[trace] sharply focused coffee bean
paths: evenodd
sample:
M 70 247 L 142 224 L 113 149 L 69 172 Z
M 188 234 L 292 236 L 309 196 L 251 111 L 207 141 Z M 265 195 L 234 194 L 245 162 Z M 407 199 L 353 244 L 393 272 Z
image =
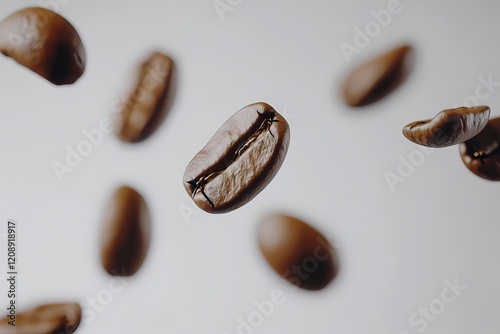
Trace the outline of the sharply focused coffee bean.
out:
M 201 151 L 197 153 L 186 168 L 183 179 L 184 187 L 198 207 L 210 213 L 222 213 L 234 210 L 247 203 L 265 188 L 274 177 L 282 165 L 288 149 L 290 134 L 288 123 L 282 116 L 269 105 L 265 103 L 255 103 L 245 107 L 232 116 L 215 134 Z
M 119 120 L 117 130 L 117 134 L 120 139 L 127 142 L 136 142 L 141 141 L 149 137 L 162 119 L 162 115 L 165 110 L 165 105 L 173 68 L 173 62 L 168 56 L 155 51 L 141 67 L 139 77 L 134 89 L 121 109 L 119 115 Z
M 71 334 L 77 329 L 81 321 L 82 313 L 80 305 L 76 303 L 62 303 L 58 304 L 51 304 L 43 305 L 28 311 L 17 313 L 13 319 L 8 315 L 0 320 L 0 333 L 5 334 Z
M 40 75 L 49 81 L 56 85 L 72 84 L 84 73 L 86 59 L 84 47 L 78 33 L 68 21 L 55 12 L 42 8 L 27 8 L 12 14 L 0 22 L 0 52 Z
M 306 223 L 292 216 L 280 214 L 272 214 L 263 218 L 258 227 L 258 241 L 260 249 L 265 258 L 270 265 L 280 276 L 299 287 L 309 290 L 319 290 L 328 285 L 335 277 L 338 271 L 338 262 L 333 248 L 322 234 Z
M 405 74 L 405 60 L 411 50 L 410 46 L 405 45 L 399 47 L 368 62 L 358 67 L 349 74 L 344 81 L 343 90 L 343 97 L 346 104 L 350 106 L 364 106 L 376 102 L 385 96 L 393 90 L 403 81 Z
M 500 118 L 495 118 L 490 120 L 482 131 L 476 136 L 460 145 L 460 153 L 464 163 L 470 171 L 482 178 L 493 181 L 500 181 Z
M 135 190 L 126 186 L 122 186 L 116 190 L 112 198 L 104 224 L 104 228 L 102 238 L 101 259 L 104 269 L 110 274 L 116 276 L 132 276 L 140 267 L 147 254 L 150 242 L 151 226 L 149 209 L 143 197 Z
M 406 138 L 415 143 L 425 146 L 437 148 L 450 146 L 464 142 L 470 139 L 479 133 L 486 125 L 488 121 L 490 113 L 489 107 L 485 106 L 479 106 L 475 107 L 461 107 L 442 111 L 432 119 L 412 122 L 403 128 L 403 133 Z

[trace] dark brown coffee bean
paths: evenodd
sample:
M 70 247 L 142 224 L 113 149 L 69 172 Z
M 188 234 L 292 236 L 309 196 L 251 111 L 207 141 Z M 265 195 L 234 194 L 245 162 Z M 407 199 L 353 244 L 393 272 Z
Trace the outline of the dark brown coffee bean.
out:
M 405 75 L 404 70 L 405 59 L 411 50 L 410 46 L 405 45 L 399 47 L 364 64 L 358 67 L 349 74 L 344 81 L 343 90 L 343 97 L 346 104 L 350 106 L 364 106 L 376 102 L 385 96 L 397 87 L 403 80 Z
M 485 179 L 493 181 L 500 181 L 500 118 L 495 118 L 490 120 L 483 130 L 476 136 L 460 145 L 460 152 L 462 160 L 469 170 L 478 176 Z
M 146 139 L 158 125 L 155 123 L 161 122 L 170 81 L 173 68 L 173 61 L 167 56 L 158 52 L 154 52 L 146 62 L 141 65 L 139 77 L 135 87 L 120 111 L 119 118 L 120 116 L 119 124 L 117 128 L 117 134 L 120 139 L 127 142 L 137 142 Z
M 84 73 L 86 59 L 84 47 L 78 33 L 68 21 L 58 14 L 47 9 L 41 8 L 27 8 L 14 13 L 0 22 L 0 52 L 40 75 L 49 81 L 56 85 L 72 84 Z
M 322 234 L 306 223 L 294 217 L 281 214 L 273 214 L 265 217 L 260 223 L 258 229 L 258 242 L 262 253 L 269 264 L 280 276 L 299 287 L 309 290 L 319 290 L 328 285 L 335 277 L 338 271 L 338 262 L 332 246 Z
M 76 303 L 61 303 L 59 304 L 51 304 L 43 305 L 29 311 L 17 313 L 14 327 L 8 322 L 13 320 L 8 317 L 3 317 L 0 321 L 0 333 L 5 334 L 71 334 L 77 329 L 81 321 L 82 313 L 80 305 Z
M 183 181 L 187 193 L 191 196 L 198 207 L 210 213 L 223 213 L 237 209 L 251 200 L 268 185 L 280 168 L 287 153 L 290 135 L 287 121 L 267 103 L 255 103 L 245 107 L 232 116 L 215 134 L 201 151 L 197 153 L 188 165 L 184 174 Z
M 149 210 L 143 197 L 135 190 L 127 186 L 123 186 L 115 191 L 108 209 L 108 214 L 105 220 L 104 229 L 102 237 L 101 259 L 104 269 L 110 274 L 116 276 L 132 276 L 140 267 L 147 254 L 150 242 L 151 224 Z
M 490 113 L 489 107 L 485 106 L 479 106 L 475 107 L 461 107 L 442 111 L 432 119 L 413 122 L 407 125 L 403 129 L 403 133 L 406 138 L 415 143 L 425 146 L 437 148 L 445 147 L 463 143 L 478 134 L 486 125 L 488 121 Z

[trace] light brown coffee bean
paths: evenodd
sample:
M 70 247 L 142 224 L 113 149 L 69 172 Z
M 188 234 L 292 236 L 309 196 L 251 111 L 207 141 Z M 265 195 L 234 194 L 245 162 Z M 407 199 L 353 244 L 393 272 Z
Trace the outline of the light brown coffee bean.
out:
M 403 45 L 384 54 L 354 69 L 346 78 L 343 85 L 343 98 L 346 104 L 350 106 L 364 106 L 375 102 L 384 97 L 398 86 L 403 80 L 405 76 L 404 68 L 405 60 L 412 48 L 407 45 Z
M 139 269 L 145 258 L 149 249 L 151 229 L 150 214 L 146 203 L 143 197 L 135 190 L 126 186 L 122 186 L 116 190 L 108 207 L 108 211 L 104 223 L 104 227 L 102 235 L 101 258 L 102 264 L 105 270 L 110 274 L 116 276 L 131 276 Z
M 403 133 L 406 138 L 415 143 L 420 145 L 437 148 L 446 147 L 462 143 L 476 136 L 486 125 L 488 121 L 490 113 L 490 108 L 486 106 L 479 106 L 475 107 L 461 107 L 442 111 L 432 119 L 417 121 L 410 123 L 403 128 Z
M 268 185 L 277 173 L 281 166 L 287 153 L 290 135 L 287 121 L 269 105 L 261 102 L 249 105 L 239 111 L 223 124 L 202 150 L 196 154 L 186 168 L 183 179 L 184 187 L 197 206 L 210 213 L 222 213 L 234 210 L 249 202 Z
M 500 181 L 500 118 L 491 119 L 482 131 L 474 137 L 463 143 L 459 147 L 462 160 L 467 167 L 471 172 L 484 179 L 492 181 Z
M 5 334 L 71 334 L 77 329 L 81 321 L 82 313 L 80 305 L 76 303 L 62 303 L 58 304 L 48 304 L 40 306 L 28 311 L 16 313 L 15 327 L 8 322 L 13 320 L 8 317 L 3 317 L 0 321 L 0 333 Z
M 258 228 L 258 241 L 261 252 L 269 264 L 275 271 L 279 275 L 293 284 L 307 290 L 318 290 L 324 288 L 336 277 L 338 270 L 338 262 L 333 247 L 321 233 L 306 223 L 292 216 L 281 214 L 271 214 L 262 219 Z
M 120 111 L 117 129 L 117 134 L 120 139 L 126 142 L 138 142 L 143 140 L 150 136 L 159 125 L 162 120 L 163 113 L 165 112 L 166 102 L 173 69 L 173 61 L 167 56 L 158 52 L 154 52 L 149 58 L 140 68 L 140 74 L 138 80 L 134 89 Z
M 45 8 L 27 8 L 12 14 L 0 22 L 0 52 L 33 71 L 56 85 L 72 84 L 84 73 L 86 58 L 83 44 L 76 30 L 68 21 L 58 14 Z

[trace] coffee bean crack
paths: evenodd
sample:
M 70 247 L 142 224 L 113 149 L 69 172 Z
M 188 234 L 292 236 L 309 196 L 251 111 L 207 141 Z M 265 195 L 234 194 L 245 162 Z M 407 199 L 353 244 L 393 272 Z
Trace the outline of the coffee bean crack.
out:
M 215 209 L 215 205 L 214 204 L 204 191 L 204 187 L 213 179 L 223 172 L 232 164 L 247 150 L 256 142 L 259 137 L 267 131 L 269 131 L 270 135 L 275 138 L 273 133 L 271 131 L 271 127 L 272 123 L 279 122 L 279 120 L 275 119 L 275 112 L 269 112 L 261 113 L 257 111 L 257 112 L 262 119 L 262 122 L 259 127 L 251 136 L 247 138 L 239 145 L 237 150 L 234 153 L 232 159 L 224 159 L 224 161 L 230 161 L 223 165 L 221 169 L 210 173 L 206 175 L 201 175 L 197 178 L 186 182 L 191 185 L 192 191 L 191 196 L 194 200 L 195 195 L 199 192 L 201 193 L 211 206 L 211 207 Z

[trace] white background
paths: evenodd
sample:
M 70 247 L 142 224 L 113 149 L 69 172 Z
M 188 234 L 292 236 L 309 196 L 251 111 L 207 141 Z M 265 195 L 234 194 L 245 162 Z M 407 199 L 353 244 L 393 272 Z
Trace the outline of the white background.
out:
M 88 54 L 86 72 L 74 85 L 57 87 L 9 59 L 0 56 L 0 204 L 1 232 L 5 231 L 8 218 L 18 221 L 19 277 L 17 304 L 23 310 L 45 302 L 78 301 L 87 309 L 87 298 L 96 298 L 110 282 L 99 261 L 99 232 L 109 196 L 118 185 L 128 184 L 141 191 L 150 206 L 154 227 L 151 249 L 141 271 L 90 321 L 85 318 L 78 333 L 237 333 L 237 317 L 247 318 L 255 309 L 252 302 L 267 299 L 275 288 L 284 292 L 286 299 L 254 332 L 259 333 L 417 333 L 421 327 L 409 324 L 409 316 L 440 296 L 445 280 L 457 280 L 468 288 L 427 327 L 425 333 L 498 333 L 500 302 L 499 184 L 477 178 L 462 164 L 457 147 L 436 150 L 391 192 L 383 173 L 397 173 L 400 156 L 407 158 L 418 147 L 404 138 L 400 129 L 409 122 L 435 116 L 439 111 L 458 105 L 475 92 L 479 76 L 500 81 L 499 1 L 400 1 L 403 9 L 349 64 L 338 47 L 342 41 L 353 44 L 354 28 L 373 20 L 370 11 L 385 9 L 388 1 L 285 1 L 245 0 L 220 19 L 210 0 L 184 1 L 60 0 L 58 11 L 77 28 Z M 227 119 L 244 106 L 263 100 L 285 114 L 291 128 L 290 148 L 282 168 L 271 184 L 248 205 L 225 215 L 195 214 L 185 221 L 179 207 L 194 207 L 181 182 L 185 166 Z M 96 128 L 103 118 L 111 117 L 111 104 L 134 84 L 136 67 L 156 48 L 172 56 L 177 66 L 176 99 L 163 125 L 145 142 L 133 145 L 121 143 L 112 133 L 60 184 L 50 165 L 55 161 L 64 162 L 67 144 L 73 148 L 84 138 L 82 130 Z M 316 293 L 294 289 L 271 270 L 259 252 L 256 237 L 257 221 L 266 213 L 278 210 L 293 214 L 309 222 L 336 244 L 341 266 L 339 276 L 330 286 Z M 351 68 L 403 42 L 410 42 L 415 48 L 415 68 L 406 82 L 386 99 L 362 109 L 346 108 L 339 96 L 342 79 Z M 3 1 L 0 8 L 2 18 L 23 7 L 41 5 L 36 1 Z M 492 116 L 500 116 L 498 90 L 481 103 L 492 107 Z M 5 279 L 1 279 L 0 302 L 7 304 Z M 1 244 L 4 264 L 5 244 Z

